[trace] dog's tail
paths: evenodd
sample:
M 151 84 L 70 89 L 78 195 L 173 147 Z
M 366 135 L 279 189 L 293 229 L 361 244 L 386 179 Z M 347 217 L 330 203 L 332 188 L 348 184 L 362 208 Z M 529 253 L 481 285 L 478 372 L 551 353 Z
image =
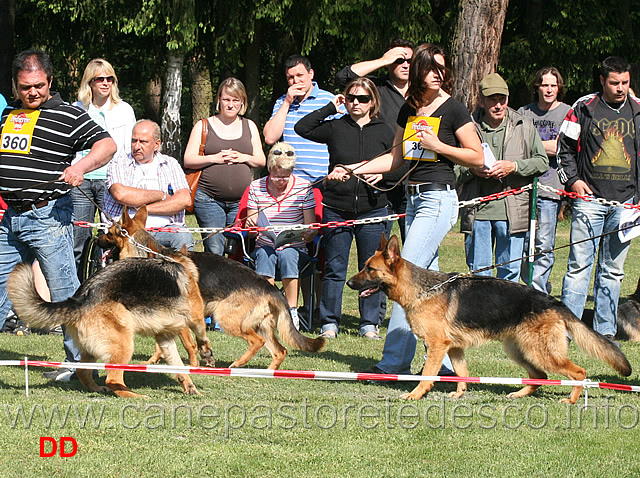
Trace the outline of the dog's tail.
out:
M 325 346 L 325 340 L 322 336 L 314 339 L 308 337 L 302 334 L 295 328 L 288 305 L 282 300 L 278 307 L 277 327 L 280 338 L 288 345 L 296 349 L 314 353 L 319 351 Z
M 70 300 L 56 303 L 45 302 L 40 296 L 37 291 L 34 284 L 34 277 L 31 265 L 25 263 L 21 263 L 16 266 L 9 276 L 7 282 L 6 287 L 8 295 L 13 304 L 13 309 L 19 318 L 28 323 L 30 327 L 41 328 L 51 328 L 59 324 L 67 324 L 75 321 L 77 315 L 71 311 L 75 308 L 69 306 Z
M 632 371 L 631 366 L 627 359 L 620 349 L 611 341 L 602 335 L 594 331 L 577 318 L 567 314 L 564 318 L 565 324 L 572 338 L 581 349 L 588 354 L 608 364 L 619 373 L 623 376 L 630 376 Z

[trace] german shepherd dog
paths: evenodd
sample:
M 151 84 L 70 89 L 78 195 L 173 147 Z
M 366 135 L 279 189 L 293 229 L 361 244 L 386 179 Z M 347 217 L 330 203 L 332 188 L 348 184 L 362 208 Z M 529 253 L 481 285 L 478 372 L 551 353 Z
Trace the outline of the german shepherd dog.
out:
M 135 334 L 154 336 L 168 363 L 172 365 L 183 365 L 177 350 L 174 338 L 185 327 L 191 328 L 196 334 L 201 353 L 205 356 L 212 356 L 203 316 L 203 303 L 198 288 L 198 271 L 194 264 L 186 257 L 177 254 L 173 260 L 142 258 L 129 258 L 118 261 L 101 270 L 82 285 L 70 299 L 56 303 L 45 302 L 41 299 L 34 286 L 31 265 L 20 264 L 11 272 L 7 284 L 7 291 L 16 311 L 33 326 L 47 328 L 59 323 L 65 324 L 74 341 L 81 348 L 81 362 L 129 363 L 133 355 Z M 77 369 L 76 373 L 82 384 L 91 391 L 104 392 L 111 390 L 119 397 L 142 397 L 125 386 L 122 370 L 107 370 L 106 387 L 98 386 L 93 379 L 91 370 Z M 177 377 L 186 394 L 200 394 L 188 375 L 179 373 Z
M 617 315 L 617 329 L 616 338 L 620 340 L 640 341 L 640 279 L 639 279 L 636 290 L 628 299 L 625 303 L 619 305 Z
M 378 251 L 366 262 L 363 269 L 348 281 L 349 287 L 360 291 L 360 296 L 366 296 L 381 290 L 404 308 L 411 330 L 427 344 L 427 358 L 423 371 L 424 376 L 436 376 L 444 357 L 448 353 L 457 376 L 464 377 L 469 376 L 464 353 L 465 349 L 492 340 L 502 340 L 506 352 L 515 362 L 524 367 L 532 379 L 547 379 L 545 371 L 562 374 L 573 380 L 584 380 L 587 372 L 567 359 L 568 344 L 567 331 L 580 348 L 592 356 L 607 363 L 623 376 L 631 375 L 631 366 L 621 351 L 608 339 L 590 329 L 573 315 L 566 306 L 556 299 L 526 286 L 495 278 L 476 276 L 461 277 L 448 282 L 455 274 L 425 270 L 403 259 L 400 255 L 398 239 L 394 236 L 387 242 L 383 235 Z M 421 381 L 414 390 L 400 397 L 417 401 L 433 388 L 434 381 Z M 531 395 L 538 385 L 528 385 L 508 396 L 515 398 Z M 561 401 L 574 404 L 580 396 L 583 387 L 574 386 L 568 398 Z M 461 397 L 467 389 L 467 383 L 459 382 L 451 397 Z
M 265 345 L 273 357 L 268 369 L 278 369 L 288 352 L 280 343 L 274 334 L 277 328 L 281 340 L 295 349 L 311 352 L 318 352 L 325 345 L 325 339 L 321 337 L 312 339 L 301 334 L 293 324 L 289 308 L 281 292 L 248 267 L 238 262 L 216 254 L 205 252 L 187 252 L 186 255 L 197 267 L 199 275 L 198 286 L 204 302 L 204 315 L 212 315 L 223 331 L 230 335 L 244 339 L 249 345 L 248 350 L 239 358 L 232 363 L 230 367 L 242 367 Z M 123 230 L 138 243 L 154 251 L 164 253 L 166 249 L 155 241 L 145 228 L 147 214 L 146 207 L 141 207 L 133 218 L 129 217 L 125 210 L 118 225 L 112 225 L 107 233 L 100 240 L 101 248 L 118 248 L 122 257 L 146 253 L 130 242 L 127 236 L 120 232 Z M 156 348 L 156 352 L 148 362 L 154 363 L 161 358 L 162 350 Z

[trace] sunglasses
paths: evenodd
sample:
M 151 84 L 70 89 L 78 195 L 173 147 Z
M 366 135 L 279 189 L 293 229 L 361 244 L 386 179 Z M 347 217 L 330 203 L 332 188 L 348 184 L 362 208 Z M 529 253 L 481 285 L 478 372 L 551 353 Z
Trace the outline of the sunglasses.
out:
M 403 58 L 399 58 L 394 61 L 394 64 L 399 65 L 400 65 L 406 62 L 410 64 L 411 60 L 412 59 Z
M 95 82 L 96 83 L 101 83 L 105 81 L 109 83 L 113 83 L 115 79 L 114 76 L 96 76 L 98 77 L 94 77 L 91 81 Z
M 291 157 L 295 156 L 295 152 L 290 150 L 286 151 L 277 150 L 273 150 L 272 152 L 271 150 L 271 154 L 278 156 L 284 154 L 287 156 Z
M 360 103 L 365 104 L 363 103 L 368 103 L 372 100 L 371 95 L 359 95 L 347 94 L 346 97 L 346 101 L 350 103 L 353 103 L 356 99 Z

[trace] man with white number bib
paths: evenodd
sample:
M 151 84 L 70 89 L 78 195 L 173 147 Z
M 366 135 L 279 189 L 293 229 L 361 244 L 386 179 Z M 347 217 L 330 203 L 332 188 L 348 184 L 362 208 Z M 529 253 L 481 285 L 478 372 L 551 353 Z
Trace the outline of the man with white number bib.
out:
M 9 206 L 0 224 L 0 328 L 12 305 L 7 296 L 5 286 L 8 275 L 19 262 L 32 262 L 37 258 L 43 271 L 53 302 L 65 300 L 79 287 L 73 251 L 73 206 L 69 191 L 83 182 L 84 174 L 106 164 L 117 150 L 116 145 L 107 132 L 99 126 L 82 110 L 63 101 L 58 93 L 50 91 L 53 76 L 51 61 L 44 52 L 37 50 L 26 50 L 15 57 L 12 70 L 13 83 L 18 99 L 5 109 L 0 126 L 0 193 Z M 65 334 L 64 343 L 68 361 L 80 361 L 79 353 L 70 336 Z M 74 371 L 61 369 L 53 372 L 49 377 L 68 382 Z M 80 161 L 71 165 L 76 152 L 87 149 L 91 151 Z

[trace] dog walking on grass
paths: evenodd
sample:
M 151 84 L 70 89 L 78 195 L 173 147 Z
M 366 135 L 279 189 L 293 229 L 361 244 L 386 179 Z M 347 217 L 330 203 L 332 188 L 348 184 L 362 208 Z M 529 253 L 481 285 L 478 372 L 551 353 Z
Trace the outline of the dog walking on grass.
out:
M 177 350 L 174 337 L 183 329 L 189 327 L 194 331 L 203 357 L 212 357 L 203 314 L 203 303 L 198 287 L 198 271 L 189 259 L 177 254 L 173 260 L 142 258 L 129 258 L 118 261 L 101 270 L 82 285 L 70 299 L 55 303 L 45 302 L 35 290 L 32 268 L 27 264 L 19 264 L 10 274 L 7 284 L 7 291 L 17 313 L 34 327 L 49 328 L 63 323 L 81 350 L 81 362 L 129 363 L 133 355 L 135 334 L 153 336 L 169 365 L 183 365 Z M 106 387 L 98 386 L 92 376 L 92 370 L 79 369 L 75 372 L 82 384 L 91 391 L 100 392 L 112 391 L 120 397 L 142 397 L 125 386 L 122 370 L 107 370 Z M 188 374 L 176 374 L 186 394 L 199 394 Z
M 360 296 L 367 296 L 381 290 L 391 299 L 403 307 L 411 330 L 424 341 L 427 347 L 427 359 L 422 372 L 424 376 L 437 376 L 444 356 L 448 353 L 457 376 L 469 377 L 464 350 L 491 340 L 502 341 L 506 352 L 514 361 L 526 369 L 531 379 L 547 379 L 547 372 L 562 374 L 572 380 L 580 381 L 586 379 L 586 371 L 568 359 L 568 334 L 579 347 L 590 355 L 608 364 L 623 376 L 631 375 L 631 367 L 625 356 L 614 343 L 591 329 L 575 317 L 566 306 L 553 297 L 525 286 L 497 278 L 476 276 L 461 277 L 446 283 L 454 275 L 421 268 L 403 259 L 400 255 L 398 239 L 395 235 L 387 242 L 383 235 L 378 251 L 366 262 L 363 269 L 348 281 L 348 286 L 360 292 Z M 400 397 L 417 401 L 433 388 L 434 381 L 421 381 L 414 390 Z M 570 396 L 561 402 L 574 404 L 580 396 L 583 386 L 573 386 Z M 539 386 L 528 385 L 508 397 L 517 398 L 532 394 Z M 459 382 L 451 397 L 460 398 L 467 389 L 467 383 Z
M 198 271 L 198 286 L 204 302 L 204 315 L 211 315 L 226 334 L 245 339 L 249 346 L 248 350 L 239 358 L 232 363 L 230 367 L 242 367 L 265 345 L 273 358 L 268 369 L 278 369 L 286 356 L 287 351 L 276 338 L 276 329 L 281 340 L 295 349 L 310 352 L 319 352 L 326 342 L 322 337 L 310 338 L 299 332 L 293 324 L 289 308 L 282 293 L 254 271 L 241 263 L 216 254 L 205 252 L 187 252 L 185 256 L 194 263 Z M 130 218 L 125 208 L 118 227 L 112 226 L 99 242 L 102 248 L 118 248 L 121 257 L 147 253 L 136 247 L 121 231 L 123 230 L 138 243 L 154 251 L 164 254 L 167 250 L 155 241 L 145 228 L 147 214 L 146 207 L 141 207 L 134 217 Z M 156 347 L 156 352 L 148 362 L 155 363 L 161 358 L 163 352 Z M 183 333 L 183 344 L 186 338 Z

